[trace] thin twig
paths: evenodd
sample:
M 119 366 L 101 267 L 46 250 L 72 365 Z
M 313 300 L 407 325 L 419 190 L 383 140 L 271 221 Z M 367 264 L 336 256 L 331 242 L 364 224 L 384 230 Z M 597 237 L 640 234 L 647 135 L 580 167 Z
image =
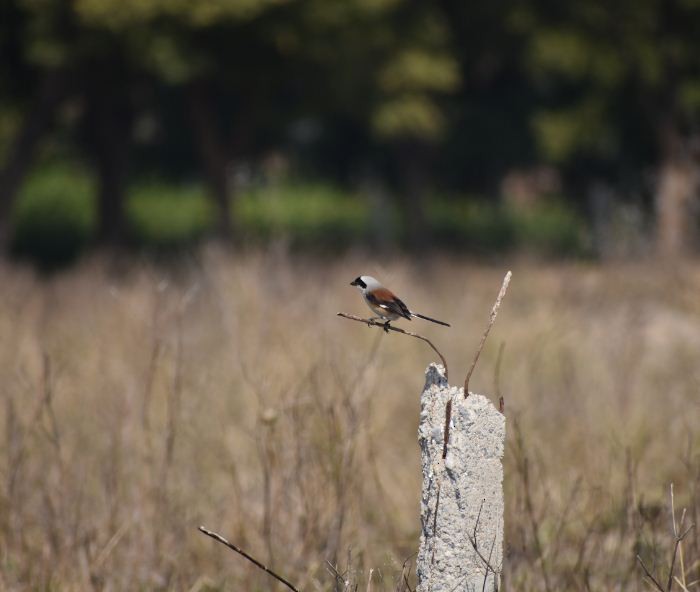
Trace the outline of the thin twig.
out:
M 669 576 L 667 591 L 670 592 L 673 582 L 673 574 L 678 553 L 679 548 L 683 540 L 689 533 L 693 529 L 695 525 L 691 524 L 684 532 L 679 535 L 676 535 L 674 547 L 670 569 Z M 683 511 L 683 516 L 681 520 L 681 527 L 685 516 L 685 508 Z
M 373 319 L 366 319 L 350 314 L 339 312 L 337 316 L 351 320 L 364 323 L 370 326 L 376 326 L 388 331 L 392 331 L 396 332 L 419 339 L 427 343 L 437 354 L 440 358 L 443 366 L 445 369 L 445 378 L 448 379 L 448 370 L 447 363 L 444 357 L 431 341 L 424 336 L 411 332 L 406 331 L 402 329 L 383 322 L 379 322 Z
M 495 321 L 502 301 L 506 293 L 512 276 L 512 272 L 508 271 L 504 279 L 500 290 L 490 315 L 489 323 L 483 335 L 470 368 L 469 368 L 464 385 L 464 393 L 466 399 L 469 395 L 469 382 L 489 333 Z
M 683 540 L 694 526 L 692 523 L 686 530 L 679 534 L 679 530 L 683 528 L 686 516 L 686 508 L 682 510 L 680 521 L 677 525 L 676 521 L 674 497 L 674 486 L 671 482 L 670 489 L 670 495 L 672 519 L 672 525 L 675 541 L 672 558 L 670 566 L 669 575 L 667 586 L 667 591 L 670 592 L 674 581 L 674 570 L 677 556 L 681 556 L 680 557 L 682 585 L 685 589 L 685 570 L 682 546 Z
M 674 495 L 674 485 L 672 481 L 670 485 L 670 497 L 671 507 L 672 527 L 675 540 L 674 550 L 668 579 L 667 588 L 670 591 L 673 584 L 673 574 L 677 552 L 679 544 L 678 537 L 678 527 L 676 523 Z M 685 508 L 682 515 L 680 529 L 682 527 L 685 517 Z M 681 570 L 681 575 L 684 575 L 684 569 Z M 682 551 L 681 556 L 682 558 Z
M 500 375 L 501 365 L 503 357 L 505 346 L 505 341 L 502 341 L 500 345 L 496 361 L 494 372 L 494 382 L 495 394 L 498 399 L 499 403 L 499 410 L 501 414 L 505 415 L 505 405 L 504 398 L 501 391 L 500 384 Z
M 222 536 L 214 532 L 208 530 L 202 526 L 200 526 L 199 531 L 219 542 L 239 554 L 265 572 L 286 586 L 294 592 L 301 592 L 296 587 L 287 580 L 276 573 L 238 547 L 230 542 Z
M 501 367 L 505 346 L 506 345 L 505 341 L 501 341 L 498 352 L 494 370 L 494 385 L 495 395 L 500 399 L 502 395 L 500 381 L 500 373 Z
M 397 587 L 397 592 L 401 592 L 404 586 L 410 592 L 415 592 L 411 587 L 407 578 L 411 575 L 412 565 L 411 559 L 418 553 L 414 552 L 405 559 L 402 566 L 402 571 L 398 589 Z
M 442 482 L 442 478 L 438 482 L 436 500 L 435 508 L 433 518 L 433 530 L 431 539 L 433 544 L 432 546 L 431 559 L 431 567 L 434 563 L 435 559 L 435 551 L 437 543 L 437 521 L 439 509 L 441 488 Z M 441 473 L 440 477 L 442 477 Z
M 499 567 L 498 573 L 491 568 L 494 574 L 494 578 L 493 582 L 494 586 L 494 592 L 498 592 L 499 586 L 499 574 L 503 567 Z M 489 566 L 492 557 L 496 542 L 497 530 L 494 534 L 489 552 L 488 561 Z M 485 592 L 485 588 L 487 581 L 485 577 L 482 587 L 482 592 Z M 488 569 L 485 575 L 488 576 Z M 497 526 L 501 526 L 498 523 Z M 500 518 L 499 521 L 500 524 Z
M 446 408 L 444 430 L 444 441 L 443 445 L 442 458 L 446 459 L 448 448 L 449 437 L 451 416 L 452 408 L 452 397 L 447 401 Z
M 515 445 L 517 469 L 522 481 L 522 489 L 524 493 L 525 510 L 530 523 L 534 545 L 540 565 L 544 582 L 544 588 L 546 592 L 551 592 L 552 589 L 547 568 L 543 546 L 539 533 L 539 526 L 540 522 L 535 515 L 534 505 L 532 501 L 532 496 L 529 475 L 529 460 L 526 454 L 524 440 L 518 419 L 514 417 L 514 424 L 516 443 Z
M 472 534 L 467 533 L 467 537 L 474 550 L 485 566 L 488 574 L 489 569 L 496 577 L 500 570 L 497 570 L 491 565 L 490 560 L 491 553 L 489 555 L 488 559 L 482 554 L 478 547 L 478 542 L 477 538 L 478 528 L 483 506 L 485 500 L 482 500 Z M 493 552 L 493 545 L 490 551 Z
M 336 584 L 340 583 L 343 587 L 343 590 L 347 590 L 349 583 L 338 571 L 336 567 L 328 560 L 326 560 L 326 567 L 329 572 L 333 575 L 336 581 L 335 590 L 339 590 Z
M 642 568 L 645 574 L 654 585 L 660 592 L 665 592 L 664 588 L 661 585 L 658 581 L 650 572 L 645 565 L 643 561 L 639 555 L 635 557 Z
M 690 592 L 688 587 L 676 576 L 674 576 L 674 580 L 681 588 L 684 592 Z

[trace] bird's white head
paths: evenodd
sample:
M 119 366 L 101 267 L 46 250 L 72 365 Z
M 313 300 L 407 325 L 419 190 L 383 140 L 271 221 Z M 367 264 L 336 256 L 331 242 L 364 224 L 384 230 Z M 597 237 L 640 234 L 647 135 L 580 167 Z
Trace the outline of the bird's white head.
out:
M 363 275 L 358 277 L 349 284 L 355 286 L 362 292 L 364 292 L 368 290 L 371 291 L 381 286 L 380 282 L 374 278 L 370 276 Z

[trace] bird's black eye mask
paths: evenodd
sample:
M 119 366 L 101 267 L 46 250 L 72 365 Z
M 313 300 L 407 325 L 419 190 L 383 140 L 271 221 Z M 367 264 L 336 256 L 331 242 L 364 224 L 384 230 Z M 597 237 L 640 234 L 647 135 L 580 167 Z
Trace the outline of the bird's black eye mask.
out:
M 366 283 L 360 278 L 362 277 L 357 277 L 350 285 L 354 286 L 358 286 L 364 289 L 365 288 L 367 287 Z

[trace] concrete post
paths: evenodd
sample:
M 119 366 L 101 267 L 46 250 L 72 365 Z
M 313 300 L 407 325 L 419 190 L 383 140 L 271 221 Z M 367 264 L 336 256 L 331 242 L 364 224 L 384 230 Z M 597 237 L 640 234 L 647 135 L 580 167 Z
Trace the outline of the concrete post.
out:
M 474 393 L 464 399 L 464 389 L 448 385 L 442 365 L 431 364 L 426 371 L 426 382 L 421 398 L 421 414 L 418 434 L 422 460 L 423 480 L 421 507 L 422 532 L 417 563 L 418 592 L 495 591 L 499 589 L 503 549 L 503 474 L 502 461 L 505 439 L 505 418 L 486 397 Z M 443 459 L 446 406 L 452 400 L 447 456 Z

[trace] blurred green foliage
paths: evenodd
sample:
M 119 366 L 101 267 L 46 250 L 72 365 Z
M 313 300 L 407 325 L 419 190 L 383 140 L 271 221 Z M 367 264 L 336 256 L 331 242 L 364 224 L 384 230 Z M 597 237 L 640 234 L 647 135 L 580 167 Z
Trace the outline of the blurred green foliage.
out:
M 431 200 L 428 217 L 437 244 L 453 248 L 457 247 L 482 255 L 495 254 L 515 250 L 545 256 L 586 256 L 589 251 L 586 222 L 563 200 L 545 200 L 527 208 L 517 207 L 475 199 L 465 200 L 440 198 Z
M 235 204 L 234 211 L 244 237 L 256 241 L 268 241 L 277 237 L 287 240 L 294 246 L 341 247 L 368 239 L 370 210 L 368 204 L 359 196 L 350 194 L 328 185 L 296 183 L 266 187 L 249 191 L 240 196 Z
M 512 248 L 516 245 L 514 230 L 504 209 L 497 205 L 480 200 L 466 201 L 459 201 L 454 199 L 438 198 L 431 200 L 430 207 L 428 211 L 428 219 L 435 240 L 444 246 L 450 246 L 462 248 L 479 253 L 498 253 Z
M 694 0 L 642 1 L 622 0 L 613 4 L 600 0 L 586 0 L 586 2 L 561 2 L 555 9 L 546 2 L 532 2 L 520 10 L 517 27 L 525 39 L 524 66 L 541 99 L 531 116 L 534 133 L 543 157 L 553 162 L 576 168 L 582 157 L 604 164 L 634 162 L 637 166 L 651 164 L 653 159 L 667 156 L 669 136 L 675 136 L 674 141 L 682 143 L 700 115 L 700 95 L 696 90 L 700 82 L 700 70 L 697 57 L 700 53 L 700 37 L 697 32 L 700 15 L 700 3 Z
M 365 195 L 351 192 L 327 184 L 294 182 L 274 184 L 250 189 L 241 193 L 235 201 L 233 215 L 240 228 L 239 240 L 263 245 L 282 238 L 293 248 L 341 250 L 356 245 L 371 244 L 377 229 L 372 220 L 372 205 Z M 434 196 L 427 201 L 426 231 L 431 234 L 434 246 L 481 254 L 496 254 L 516 249 L 545 256 L 581 255 L 586 253 L 586 224 L 563 200 L 542 202 L 528 209 L 517 209 L 482 200 Z M 74 167 L 52 166 L 35 172 L 25 186 L 13 214 L 14 230 L 12 245 L 14 254 L 36 261 L 42 268 L 52 268 L 71 263 L 88 246 L 96 231 L 95 200 L 95 182 L 86 170 Z M 160 251 L 191 246 L 213 231 L 216 213 L 202 186 L 197 184 L 174 184 L 156 180 L 134 184 L 129 191 L 126 213 L 131 246 L 148 250 Z M 387 227 L 381 229 L 396 245 L 409 242 L 399 210 L 389 205 Z
M 213 224 L 214 211 L 213 207 L 200 186 L 176 186 L 159 182 L 137 184 L 129 193 L 126 210 L 129 230 L 134 243 L 141 246 L 158 249 L 179 247 L 193 243 L 205 236 Z
M 24 186 L 12 215 L 13 232 L 10 245 L 11 252 L 18 257 L 32 260 L 46 270 L 63 266 L 74 261 L 88 244 L 94 234 L 96 222 L 94 197 L 95 189 L 94 180 L 87 171 L 74 167 L 50 166 L 33 175 Z
M 457 0 L 432 3 L 407 0 L 91 0 L 7 0 L 0 9 L 0 237 L 29 164 L 48 158 L 87 163 L 95 181 L 71 181 L 72 174 L 48 171 L 58 182 L 39 187 L 40 173 L 23 190 L 12 220 L 14 252 L 69 260 L 99 232 L 99 241 L 161 248 L 189 245 L 215 230 L 222 239 L 266 241 L 283 236 L 296 246 L 336 246 L 376 239 L 375 211 L 359 187 L 375 183 L 389 193 L 392 241 L 405 246 L 417 243 L 421 224 L 408 224 L 414 212 L 424 212 L 436 244 L 485 253 L 522 247 L 544 253 L 580 253 L 588 250 L 582 204 L 601 185 L 627 185 L 614 195 L 636 194 L 653 215 L 650 179 L 673 159 L 696 158 L 700 112 L 700 3 L 695 0 L 548 1 L 467 3 Z M 528 211 L 515 210 L 497 198 L 512 171 L 535 172 L 544 164 L 555 167 L 557 202 L 540 201 L 535 187 Z M 234 196 L 229 182 L 238 169 L 247 169 L 259 187 Z M 276 158 L 298 179 L 323 179 L 323 183 L 291 183 L 285 175 L 268 174 L 267 163 Z M 163 180 L 142 184 L 142 178 Z
M 516 244 L 534 252 L 550 256 L 589 256 L 591 252 L 591 246 L 585 222 L 563 199 L 555 200 L 550 199 L 528 208 L 510 209 L 507 213 L 507 217 L 512 228 Z

